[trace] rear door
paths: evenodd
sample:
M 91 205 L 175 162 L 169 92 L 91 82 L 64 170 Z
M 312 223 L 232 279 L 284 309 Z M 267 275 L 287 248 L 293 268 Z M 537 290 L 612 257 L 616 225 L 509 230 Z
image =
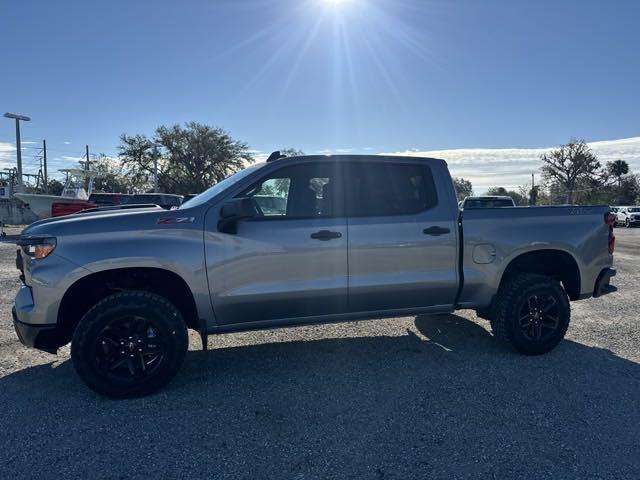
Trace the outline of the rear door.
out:
M 204 233 L 208 275 L 212 300 L 218 324 L 225 324 L 290 319 L 344 313 L 347 309 L 347 228 L 344 207 L 341 165 L 333 160 L 284 166 L 266 175 L 238 194 L 236 198 L 253 198 L 259 212 L 254 218 L 238 222 L 237 234 L 227 234 L 211 231 Z M 207 224 L 213 229 L 218 220 L 214 219 Z
M 457 289 L 457 251 L 456 234 L 457 220 L 449 208 L 439 205 L 441 196 L 443 204 L 450 198 L 438 194 L 431 165 L 423 161 L 391 161 L 387 160 L 351 162 L 347 164 L 346 196 L 348 217 L 349 251 L 349 309 L 353 312 L 426 307 L 449 310 L 453 305 Z

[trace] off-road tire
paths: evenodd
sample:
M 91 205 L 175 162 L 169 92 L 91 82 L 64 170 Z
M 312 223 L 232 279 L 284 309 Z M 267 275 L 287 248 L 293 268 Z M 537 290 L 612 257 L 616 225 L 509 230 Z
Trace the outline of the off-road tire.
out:
M 500 288 L 491 321 L 493 335 L 509 344 L 519 352 L 528 355 L 540 355 L 548 352 L 557 346 L 564 337 L 568 328 L 570 319 L 570 309 L 569 300 L 565 291 L 558 281 L 550 277 L 534 274 L 522 274 L 508 278 Z M 525 302 L 533 296 L 543 296 L 551 296 L 557 304 L 554 311 L 558 319 L 557 327 L 549 332 L 547 338 L 538 341 L 529 339 L 523 331 L 520 322 L 520 314 Z
M 114 398 L 140 397 L 155 392 L 167 384 L 178 372 L 184 360 L 188 347 L 188 337 L 186 325 L 178 309 L 165 298 L 157 294 L 143 291 L 126 291 L 113 294 L 102 299 L 83 316 L 76 328 L 72 339 L 71 356 L 75 370 L 87 386 L 99 394 Z M 166 352 L 153 372 L 141 380 L 132 380 L 131 384 L 107 378 L 102 374 L 98 365 L 96 346 L 99 334 L 111 322 L 126 315 L 151 319 L 155 325 L 164 336 Z

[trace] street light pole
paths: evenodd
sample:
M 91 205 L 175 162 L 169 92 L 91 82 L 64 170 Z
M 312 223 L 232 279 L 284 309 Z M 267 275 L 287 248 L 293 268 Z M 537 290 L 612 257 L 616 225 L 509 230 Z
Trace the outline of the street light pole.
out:
M 9 118 L 15 119 L 16 129 L 16 143 L 17 165 L 17 179 L 16 192 L 23 192 L 22 166 L 21 149 L 20 124 L 20 121 L 31 121 L 30 117 L 13 113 L 8 112 L 4 114 L 4 117 Z

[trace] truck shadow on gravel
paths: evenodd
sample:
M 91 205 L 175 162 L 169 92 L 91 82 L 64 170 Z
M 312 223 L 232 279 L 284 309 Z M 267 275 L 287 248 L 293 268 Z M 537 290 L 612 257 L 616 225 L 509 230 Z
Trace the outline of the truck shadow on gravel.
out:
M 593 476 L 639 478 L 637 439 L 640 432 L 640 365 L 606 351 L 565 340 L 555 351 L 540 357 L 525 357 L 512 352 L 495 340 L 483 327 L 458 315 L 418 316 L 414 323 L 420 335 L 408 329 L 406 335 L 273 343 L 189 352 L 183 371 L 164 391 L 146 398 L 115 402 L 90 393 L 78 380 L 69 361 L 24 369 L 0 379 L 3 439 L 5 445 L 22 446 L 23 452 L 5 448 L 0 454 L 0 463 L 8 478 L 28 471 L 35 476 L 49 472 L 52 462 L 64 465 L 64 474 L 94 477 L 95 470 L 108 463 L 109 477 L 124 478 L 160 476 L 167 478 L 208 475 L 254 478 L 412 478 L 430 476 L 520 477 L 530 472 L 562 478 L 581 478 Z M 143 457 L 145 470 L 135 470 Z

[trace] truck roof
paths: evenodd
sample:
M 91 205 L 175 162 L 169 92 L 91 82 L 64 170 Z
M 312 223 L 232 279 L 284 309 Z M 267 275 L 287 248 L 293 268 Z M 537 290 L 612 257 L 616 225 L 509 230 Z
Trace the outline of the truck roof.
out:
M 277 151 L 272 153 L 266 161 L 268 163 L 274 162 L 289 161 L 293 162 L 303 160 L 307 161 L 332 159 L 338 161 L 362 161 L 373 160 L 396 162 L 400 160 L 413 161 L 411 162 L 422 161 L 444 163 L 446 166 L 446 161 L 442 159 L 431 157 L 404 155 L 365 154 L 341 154 L 319 155 L 303 155 L 287 157 L 281 154 Z

